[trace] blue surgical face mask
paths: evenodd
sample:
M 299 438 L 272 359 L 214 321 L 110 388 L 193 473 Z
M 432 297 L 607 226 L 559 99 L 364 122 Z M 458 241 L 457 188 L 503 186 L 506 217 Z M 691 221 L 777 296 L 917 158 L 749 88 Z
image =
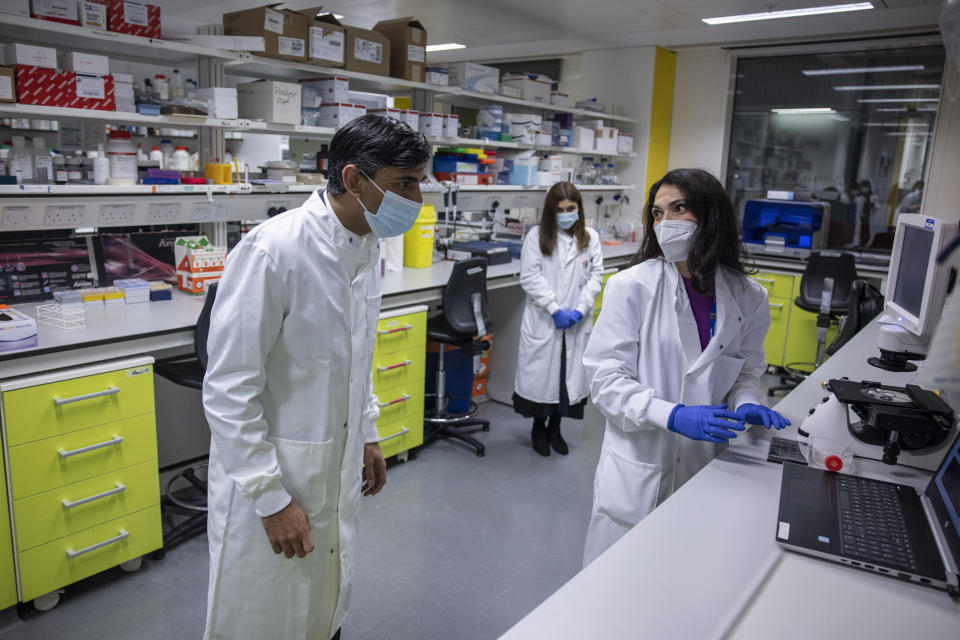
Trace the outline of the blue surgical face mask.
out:
M 556 217 L 558 226 L 563 230 L 567 230 L 574 226 L 579 219 L 579 210 L 575 210 L 570 212 L 557 212 Z
M 398 236 L 403 234 L 412 228 L 422 208 L 422 204 L 405 198 L 391 191 L 384 192 L 366 173 L 361 170 L 363 174 L 384 196 L 376 214 L 371 213 L 362 202 L 357 198 L 364 212 L 366 220 L 374 235 L 379 238 L 386 238 Z

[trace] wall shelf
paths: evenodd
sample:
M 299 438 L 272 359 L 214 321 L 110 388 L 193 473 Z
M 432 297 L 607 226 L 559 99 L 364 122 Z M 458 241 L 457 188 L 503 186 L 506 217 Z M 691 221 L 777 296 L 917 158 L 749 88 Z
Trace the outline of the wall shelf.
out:
M 237 128 L 237 120 L 213 118 L 203 116 L 165 115 L 155 116 L 133 113 L 32 105 L 13 103 L 0 103 L 0 116 L 47 119 L 99 121 L 109 123 L 162 127 L 171 126 L 228 128 Z

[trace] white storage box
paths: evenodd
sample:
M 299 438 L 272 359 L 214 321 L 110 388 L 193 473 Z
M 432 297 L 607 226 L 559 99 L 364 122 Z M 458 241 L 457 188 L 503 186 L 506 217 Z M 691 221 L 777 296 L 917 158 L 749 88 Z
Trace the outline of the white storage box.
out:
M 61 23 L 75 25 L 79 25 L 78 10 L 78 3 L 74 0 L 31 0 L 31 13 L 33 17 L 40 18 Z
M 459 115 L 448 114 L 443 116 L 443 131 L 442 135 L 445 137 L 455 138 L 459 137 Z
M 366 107 L 362 105 L 355 105 L 347 103 L 333 103 L 331 104 L 323 104 L 319 109 L 318 124 L 322 127 L 337 129 L 342 127 L 354 119 L 366 114 Z
M 369 114 L 392 118 L 401 122 L 403 122 L 402 115 L 402 110 L 395 108 L 386 108 L 382 109 L 373 109 L 368 111 Z
M 240 118 L 263 120 L 270 123 L 299 125 L 301 120 L 301 87 L 297 84 L 267 80 L 261 80 L 238 85 L 237 90 L 238 110 Z
M 121 290 L 124 294 L 124 299 L 127 304 L 145 303 L 150 301 L 150 283 L 140 278 L 134 278 L 130 279 L 122 279 L 114 281 L 113 285 Z
M 457 86 L 466 89 L 486 93 L 497 94 L 499 86 L 499 69 L 470 62 L 457 62 L 447 64 L 450 86 Z
M 26 17 L 30 17 L 29 0 L 5 0 L 0 3 L 0 13 L 11 14 Z
M 238 112 L 238 94 L 236 88 L 217 87 L 209 88 L 197 89 L 194 94 L 197 99 L 206 101 L 208 106 L 208 114 L 212 117 L 228 119 L 235 119 L 239 117 Z
M 261 36 L 213 35 L 199 34 L 178 34 L 168 35 L 164 32 L 163 39 L 167 41 L 173 41 L 196 45 L 201 47 L 235 51 L 265 52 L 265 39 Z
M 602 119 L 587 119 L 583 120 L 579 120 L 578 123 L 579 125 L 593 130 L 597 130 L 602 129 L 605 125 L 605 121 Z
M 37 322 L 32 318 L 4 304 L 0 304 L 0 351 L 9 351 L 38 346 Z
M 84 0 L 78 2 L 79 21 L 81 26 L 106 30 L 108 29 L 107 14 L 107 5 L 96 2 Z
M 569 97 L 567 94 L 558 92 L 551 92 L 550 101 L 552 105 L 563 106 L 569 106 Z
M 515 87 L 520 90 L 522 99 L 532 101 L 550 104 L 551 98 L 552 79 L 545 75 L 539 74 L 519 73 L 521 74 L 506 74 L 500 84 L 505 87 Z
M 348 78 L 339 76 L 330 76 L 300 81 L 302 85 L 308 85 L 315 90 L 321 98 L 324 104 L 332 103 L 351 104 Z
M 574 134 L 573 147 L 585 150 L 593 150 L 595 138 L 594 130 L 592 129 L 580 126 L 574 126 Z
M 552 133 L 549 131 L 540 131 L 536 133 L 535 144 L 541 146 L 552 146 Z
M 422 134 L 429 136 L 443 136 L 443 123 L 444 121 L 443 114 L 435 113 L 422 113 L 419 118 L 419 129 Z
M 549 156 L 545 156 L 539 160 L 539 171 L 559 171 L 563 170 L 563 156 L 559 155 L 551 155 Z
M 414 110 L 405 110 L 401 110 L 401 120 L 416 131 L 420 131 L 419 127 L 420 115 L 418 111 Z
M 5 65 L 11 65 L 20 64 L 53 69 L 57 69 L 57 52 L 55 48 L 30 45 L 19 43 L 7 44 L 5 50 Z
M 619 133 L 618 140 L 617 152 L 627 154 L 633 152 L 633 136 L 629 134 Z
M 367 114 L 368 110 L 367 106 L 357 104 L 353 104 L 353 114 L 351 120 L 361 117 Z
M 512 98 L 517 99 L 522 99 L 522 91 L 519 87 L 512 85 L 501 85 L 499 88 L 499 94 L 504 97 Z
M 425 73 L 425 79 L 426 83 L 442 86 L 449 86 L 450 73 L 445 67 L 427 66 Z
M 63 53 L 60 59 L 61 69 L 90 74 L 109 75 L 109 58 L 105 56 L 93 54 L 76 52 Z
M 616 153 L 618 148 L 618 142 L 619 132 L 616 128 L 610 127 L 604 127 L 595 131 L 595 150 L 599 152 L 612 153 Z

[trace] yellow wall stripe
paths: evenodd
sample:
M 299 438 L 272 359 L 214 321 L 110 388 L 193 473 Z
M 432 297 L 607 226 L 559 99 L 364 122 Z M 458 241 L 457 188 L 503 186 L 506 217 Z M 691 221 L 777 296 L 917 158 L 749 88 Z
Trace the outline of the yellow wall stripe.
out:
M 654 69 L 653 89 L 646 169 L 646 182 L 644 192 L 641 197 L 645 198 L 650 186 L 667 172 L 669 150 L 676 63 L 676 53 L 656 46 Z

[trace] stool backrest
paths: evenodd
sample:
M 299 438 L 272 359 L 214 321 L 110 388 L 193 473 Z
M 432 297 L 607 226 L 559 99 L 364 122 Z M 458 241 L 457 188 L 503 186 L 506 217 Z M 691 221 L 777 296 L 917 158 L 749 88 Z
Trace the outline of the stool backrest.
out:
M 480 313 L 485 325 L 490 325 L 486 291 L 486 281 L 487 259 L 482 257 L 475 257 L 456 262 L 444 290 L 442 303 L 444 316 L 452 329 L 465 335 L 478 336 L 478 328 L 474 310 L 475 294 L 480 299 Z
M 203 370 L 205 370 L 208 362 L 207 343 L 210 325 L 210 318 L 216 295 L 218 284 L 219 283 L 215 282 L 206 286 L 206 298 L 202 309 L 197 321 L 194 339 L 195 354 Z
M 797 305 L 809 311 L 818 312 L 823 292 L 823 280 L 828 277 L 833 278 L 834 284 L 832 300 L 830 309 L 833 314 L 845 314 L 849 307 L 852 286 L 857 277 L 854 254 L 838 252 L 817 252 L 810 256 L 801 279 L 799 296 L 796 301 Z

